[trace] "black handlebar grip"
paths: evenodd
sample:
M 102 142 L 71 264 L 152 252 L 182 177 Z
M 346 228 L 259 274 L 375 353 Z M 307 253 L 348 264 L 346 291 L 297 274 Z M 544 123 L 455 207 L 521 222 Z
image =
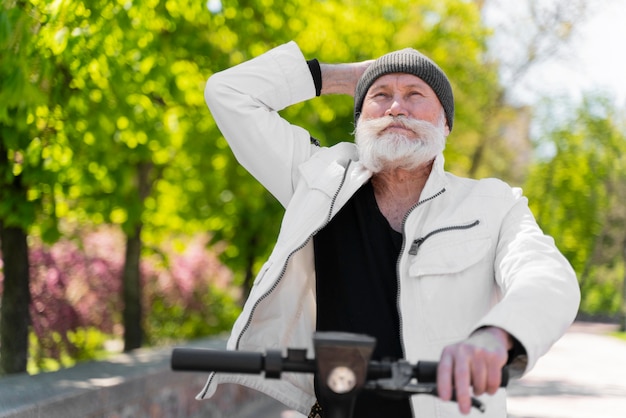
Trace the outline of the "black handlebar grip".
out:
M 191 371 L 222 372 L 236 373 L 259 374 L 264 370 L 264 354 L 255 352 L 220 351 L 207 349 L 189 348 L 174 348 L 172 352 L 171 361 L 171 366 L 172 370 L 181 371 Z
M 419 361 L 413 368 L 413 375 L 419 382 L 423 383 L 432 382 L 432 383 L 436 382 L 437 374 L 438 362 L 432 361 Z M 508 368 L 504 367 L 502 370 L 501 381 L 500 387 L 507 387 L 509 379 L 509 375 Z
M 504 387 L 508 386 L 509 380 L 509 371 L 508 367 L 505 366 L 502 370 L 501 381 L 500 387 Z
M 437 378 L 437 374 L 438 362 L 434 361 L 418 361 L 413 368 L 413 376 L 421 383 L 425 383 L 429 382 L 432 383 L 436 382 Z

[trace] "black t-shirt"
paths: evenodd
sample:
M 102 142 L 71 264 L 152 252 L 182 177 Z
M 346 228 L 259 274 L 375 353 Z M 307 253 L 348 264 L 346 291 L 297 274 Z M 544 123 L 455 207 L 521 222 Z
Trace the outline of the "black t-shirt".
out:
M 379 360 L 386 358 L 398 359 L 404 357 L 400 339 L 400 330 L 398 309 L 397 264 L 402 244 L 402 235 L 391 228 L 377 206 L 372 186 L 369 181 L 361 188 L 328 224 L 314 238 L 317 302 L 317 331 L 338 331 L 365 334 L 375 337 L 377 342 L 372 359 Z M 408 399 L 390 399 L 363 391 L 357 400 L 354 416 L 365 418 L 370 417 L 392 416 L 397 418 L 412 417 Z M 325 401 L 318 398 L 323 409 Z

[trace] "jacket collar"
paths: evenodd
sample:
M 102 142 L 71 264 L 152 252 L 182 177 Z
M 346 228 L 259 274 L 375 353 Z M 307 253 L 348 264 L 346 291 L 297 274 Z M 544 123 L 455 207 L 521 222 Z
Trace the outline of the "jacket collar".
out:
M 435 159 L 431 172 L 423 190 L 421 195 L 420 200 L 433 196 L 440 192 L 447 187 L 448 183 L 448 178 L 446 175 L 444 167 L 445 159 L 443 154 L 439 154 Z
M 355 143 L 343 142 L 329 148 L 323 148 L 299 167 L 300 173 L 310 188 L 322 191 L 330 197 L 338 197 L 337 202 L 340 206 L 366 182 L 371 178 L 372 172 L 365 168 L 358 160 L 358 151 Z M 445 159 L 442 153 L 435 158 L 432 169 L 421 196 L 427 198 L 440 192 L 448 183 L 444 168 Z M 340 190 L 339 196 L 334 195 Z

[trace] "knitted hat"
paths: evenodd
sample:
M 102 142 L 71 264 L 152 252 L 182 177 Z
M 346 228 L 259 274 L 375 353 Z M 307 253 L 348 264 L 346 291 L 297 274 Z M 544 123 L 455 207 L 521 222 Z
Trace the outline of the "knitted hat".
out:
M 354 110 L 355 124 L 360 115 L 364 99 L 367 92 L 376 79 L 384 75 L 394 73 L 407 73 L 417 76 L 431 87 L 437 96 L 444 110 L 449 129 L 452 130 L 454 115 L 454 100 L 451 86 L 447 77 L 443 71 L 431 60 L 416 50 L 411 48 L 400 50 L 386 54 L 374 61 L 366 70 L 361 77 L 357 84 L 354 96 L 355 105 Z

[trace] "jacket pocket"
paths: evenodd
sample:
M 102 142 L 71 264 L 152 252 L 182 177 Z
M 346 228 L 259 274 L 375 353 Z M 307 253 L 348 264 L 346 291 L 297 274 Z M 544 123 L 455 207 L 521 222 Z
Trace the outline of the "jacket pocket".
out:
M 441 275 L 459 273 L 482 260 L 492 249 L 492 240 L 485 225 L 479 219 L 434 229 L 421 237 L 414 240 L 409 251 L 410 262 L 409 274 L 412 278 L 426 275 Z
M 426 332 L 425 338 L 431 343 L 446 343 L 458 341 L 466 337 L 478 321 L 493 305 L 494 290 L 493 243 L 487 227 L 482 222 L 471 227 L 456 229 L 450 229 L 432 235 L 422 243 L 416 255 L 409 255 L 408 279 L 404 288 L 411 293 L 406 303 L 414 304 L 414 312 L 418 315 L 417 321 Z M 474 225 L 473 221 L 463 225 Z

